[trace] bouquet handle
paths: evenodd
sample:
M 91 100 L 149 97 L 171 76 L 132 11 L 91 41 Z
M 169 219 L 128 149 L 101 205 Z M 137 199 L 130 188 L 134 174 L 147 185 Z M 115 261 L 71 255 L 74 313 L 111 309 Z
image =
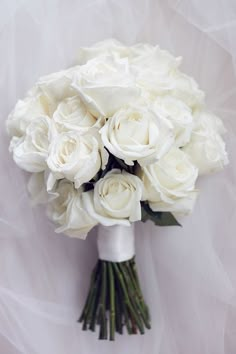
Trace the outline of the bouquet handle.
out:
M 144 334 L 145 328 L 150 329 L 150 319 L 148 307 L 145 303 L 140 286 L 135 260 L 134 239 L 134 226 L 126 226 L 118 225 L 107 227 L 99 225 L 98 230 L 98 245 L 99 259 L 92 273 L 91 278 L 90 287 L 85 305 L 79 320 L 82 324 L 83 330 L 88 330 L 95 331 L 97 324 L 99 327 L 99 339 L 106 339 L 115 340 L 115 332 L 123 335 L 123 327 L 126 327 L 128 334 L 135 334 L 139 333 Z

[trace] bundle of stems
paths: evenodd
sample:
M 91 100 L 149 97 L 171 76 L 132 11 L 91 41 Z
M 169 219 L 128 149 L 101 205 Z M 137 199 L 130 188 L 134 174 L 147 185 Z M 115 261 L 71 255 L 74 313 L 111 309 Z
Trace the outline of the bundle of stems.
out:
M 131 260 L 120 262 L 114 262 L 99 260 L 98 261 L 92 273 L 90 287 L 85 305 L 81 315 L 78 321 L 82 323 L 82 330 L 88 330 L 95 331 L 98 324 L 99 328 L 99 339 L 108 339 L 112 341 L 115 339 L 115 332 L 123 335 L 123 327 L 125 326 L 129 334 L 136 334 L 139 332 L 144 335 L 145 328 L 150 329 L 150 318 L 148 308 L 144 301 L 140 286 L 134 256 Z

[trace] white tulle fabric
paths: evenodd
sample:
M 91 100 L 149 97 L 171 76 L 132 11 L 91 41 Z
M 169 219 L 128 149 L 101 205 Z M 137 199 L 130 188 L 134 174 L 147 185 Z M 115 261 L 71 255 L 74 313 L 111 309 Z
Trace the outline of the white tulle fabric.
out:
M 1 194 L 0 205 L 0 352 L 4 354 L 76 354 L 80 353 L 127 354 L 133 353 L 166 354 L 236 354 L 236 234 L 236 193 L 235 182 L 236 174 L 235 145 L 236 123 L 236 2 L 232 0 L 73 0 L 1 0 L 0 5 L 0 94 L 0 156 L 1 160 L 0 181 Z M 143 336 L 118 336 L 115 343 L 97 341 L 95 333 L 84 332 L 76 322 L 83 305 L 88 289 L 90 273 L 97 259 L 96 229 L 83 241 L 55 234 L 42 208 L 31 209 L 26 187 L 28 175 L 18 169 L 8 154 L 8 139 L 5 132 L 4 121 L 18 98 L 24 97 L 26 90 L 31 87 L 39 76 L 67 67 L 75 63 L 76 49 L 82 45 L 88 45 L 109 37 L 114 37 L 128 44 L 140 41 L 147 41 L 167 49 L 176 55 L 183 55 L 183 70 L 195 77 L 207 94 L 208 106 L 223 119 L 227 129 L 227 145 L 231 162 L 224 172 L 202 178 L 199 183 L 201 193 L 193 215 L 181 220 L 183 227 L 158 228 L 149 223 L 135 225 L 137 262 L 144 294 L 152 313 L 152 329 Z

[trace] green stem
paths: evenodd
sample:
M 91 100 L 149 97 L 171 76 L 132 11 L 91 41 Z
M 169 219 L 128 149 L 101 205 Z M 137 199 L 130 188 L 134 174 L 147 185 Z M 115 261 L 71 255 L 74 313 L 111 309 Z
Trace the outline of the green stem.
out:
M 101 290 L 101 294 L 99 303 L 98 308 L 98 319 L 100 324 L 100 328 L 99 339 L 107 339 L 107 328 L 106 309 L 106 295 L 107 287 L 106 289 L 107 277 L 107 271 L 106 262 L 104 261 L 102 261 L 102 275 Z
M 148 328 L 151 327 L 150 326 L 146 317 L 144 308 L 143 307 L 140 301 L 139 294 L 137 290 L 136 282 L 134 280 L 129 268 L 131 267 L 127 266 L 128 261 L 124 263 L 120 263 L 119 266 L 121 272 L 122 272 L 128 291 L 130 294 L 130 298 L 133 306 L 137 313 L 143 321 L 147 329 Z
M 109 283 L 109 287 L 110 303 L 109 301 L 110 309 L 110 335 L 109 339 L 112 341 L 114 340 L 115 324 L 115 294 L 114 289 L 115 291 L 114 284 L 114 277 L 111 263 L 109 261 L 107 265 L 108 267 Z
M 90 285 L 90 288 L 85 306 L 81 316 L 79 320 L 79 322 L 84 322 L 83 325 L 83 330 L 87 330 L 88 315 L 90 311 L 92 300 L 93 302 L 93 297 L 95 296 L 97 284 L 96 279 L 99 275 L 99 264 L 97 264 L 92 273 Z
M 135 257 L 131 260 L 130 265 L 131 269 L 133 273 L 134 277 L 135 278 L 138 289 L 140 296 L 140 300 L 142 303 L 143 307 L 145 310 L 146 317 L 150 325 L 150 317 L 149 310 L 146 304 L 145 303 L 142 293 L 141 288 L 137 271 L 137 267 L 135 261 Z M 151 326 L 150 327 L 151 329 Z
M 118 265 L 117 263 L 112 263 L 114 264 L 114 268 L 120 281 L 121 287 L 124 294 L 124 301 L 133 317 L 138 327 L 141 334 L 144 334 L 144 328 L 142 322 L 138 316 L 130 300 L 124 281 L 122 274 L 119 270 Z
M 134 258 L 129 261 L 116 263 L 99 260 L 91 275 L 91 279 L 90 286 L 86 302 L 79 321 L 82 322 L 82 329 L 85 330 L 89 329 L 95 331 L 97 323 L 99 327 L 99 339 L 108 339 L 108 334 L 107 321 L 109 321 L 109 338 L 112 342 L 115 338 L 115 332 L 122 334 L 124 324 L 129 334 L 136 334 L 138 330 L 142 335 L 144 332 L 144 327 L 150 328 L 150 323 L 148 309 L 144 301 L 140 287 L 134 259 Z M 108 310 L 109 317 L 106 316 Z
M 122 306 L 120 304 L 119 297 L 117 293 L 115 295 L 115 316 L 116 328 L 116 332 L 119 332 L 117 333 L 121 334 L 123 333 L 122 324 Z M 116 293 L 118 291 L 117 287 L 116 289 Z
M 117 288 L 116 286 L 118 301 L 120 306 L 121 312 L 121 321 L 122 319 L 122 314 L 124 317 L 124 323 L 127 329 L 128 334 L 132 334 L 132 329 L 130 325 L 128 313 L 126 304 L 125 303 L 122 299 L 123 299 L 122 289 L 121 289 L 119 280 L 116 276 L 116 282 Z M 121 331 L 123 332 L 122 328 L 121 326 Z M 113 266 L 114 268 L 114 263 Z
M 101 274 L 99 273 L 97 277 L 96 283 L 95 286 L 95 293 L 93 298 L 93 302 L 91 302 L 91 308 L 88 314 L 88 322 L 90 323 L 89 328 L 91 331 L 95 331 L 96 319 L 96 315 L 98 307 L 99 297 L 99 291 L 101 279 Z M 100 264 L 99 265 L 100 267 Z
M 125 262 L 125 266 L 123 267 L 122 268 L 124 275 L 128 288 L 132 292 L 131 295 L 133 299 L 138 312 L 139 312 L 141 316 L 146 327 L 146 328 L 150 329 L 151 327 L 149 321 L 149 317 L 147 314 L 146 310 L 146 306 L 144 302 L 143 297 L 140 291 L 140 289 L 135 278 L 130 265 L 130 262 Z

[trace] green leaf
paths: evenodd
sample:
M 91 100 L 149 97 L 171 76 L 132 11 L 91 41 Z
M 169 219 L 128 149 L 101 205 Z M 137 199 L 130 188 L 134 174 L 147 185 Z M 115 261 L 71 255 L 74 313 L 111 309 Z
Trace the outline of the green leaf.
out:
M 148 220 L 151 220 L 155 225 L 162 226 L 181 226 L 181 225 L 175 218 L 172 213 L 168 212 L 156 212 L 151 209 L 147 203 L 141 203 L 142 211 L 142 221 L 145 222 Z

